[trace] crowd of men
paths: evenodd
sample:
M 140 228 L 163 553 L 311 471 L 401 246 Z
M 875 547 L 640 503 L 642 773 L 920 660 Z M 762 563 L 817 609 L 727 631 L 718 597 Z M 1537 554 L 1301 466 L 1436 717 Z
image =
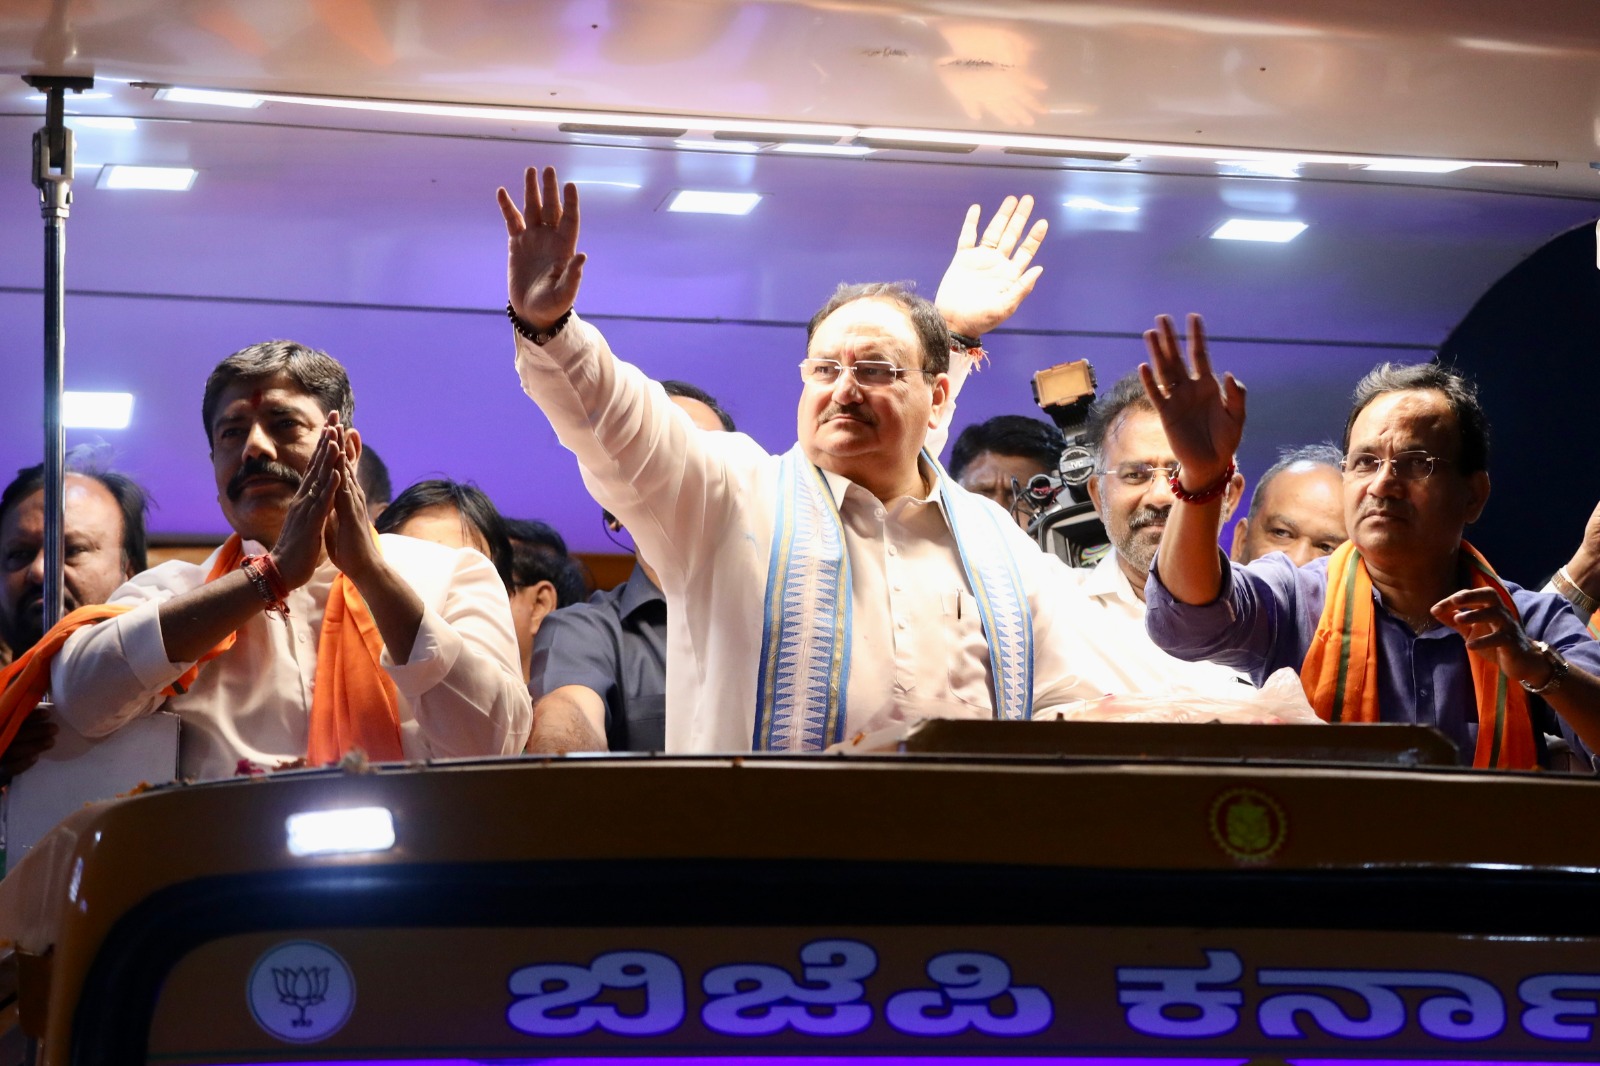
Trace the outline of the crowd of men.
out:
M 1328 722 L 1419 722 L 1440 728 L 1475 766 L 1525 768 L 1548 764 L 1553 740 L 1582 757 L 1600 748 L 1600 648 L 1588 626 L 1600 585 L 1600 508 L 1572 559 L 1540 593 L 1503 582 L 1462 535 L 1488 502 L 1488 425 L 1470 383 L 1437 365 L 1380 366 L 1358 385 L 1342 444 L 1287 449 L 1257 482 L 1225 556 L 1217 541 L 1247 487 L 1234 459 L 1245 421 L 1244 386 L 1213 373 L 1200 319 L 1191 315 L 1186 343 L 1164 316 L 1145 337 L 1149 361 L 1098 399 L 1083 434 L 1096 462 L 1086 490 L 1110 547 L 1091 568 L 1069 568 L 1024 532 L 1041 508 L 1035 486 L 1056 476 L 1067 440 L 1051 422 L 1014 414 L 969 426 L 956 438 L 948 471 L 938 463 L 960 393 L 989 333 L 1014 314 L 1037 280 L 1045 223 L 1030 224 L 1031 199 L 1008 199 L 981 233 L 972 207 L 934 301 L 887 282 L 839 287 L 808 324 L 794 448 L 774 456 L 741 433 L 712 396 L 687 382 L 657 382 L 613 354 L 599 331 L 575 313 L 583 274 L 576 189 L 530 167 L 518 199 L 498 191 L 509 242 L 509 315 L 521 385 L 576 460 L 610 527 L 633 535 L 638 563 L 623 585 L 594 594 L 561 535 L 542 521 L 506 519 L 473 484 L 429 479 L 392 494 L 386 469 L 356 427 L 354 389 L 336 359 L 291 341 L 260 343 L 223 359 L 204 384 L 201 414 L 228 540 L 203 561 L 147 564 L 143 492 L 96 457 L 74 456 L 65 482 L 65 619 L 43 627 L 43 469 L 27 468 L 0 495 L 0 635 L 14 659 L 0 676 L 0 773 L 25 772 L 64 726 L 100 737 L 159 707 L 182 717 L 181 774 L 195 779 L 341 759 L 355 749 L 374 760 L 607 750 L 696 752 L 817 751 L 860 733 L 929 716 L 1024 720 L 1106 695 L 1239 698 L 1284 666 L 1298 671 L 1309 705 Z

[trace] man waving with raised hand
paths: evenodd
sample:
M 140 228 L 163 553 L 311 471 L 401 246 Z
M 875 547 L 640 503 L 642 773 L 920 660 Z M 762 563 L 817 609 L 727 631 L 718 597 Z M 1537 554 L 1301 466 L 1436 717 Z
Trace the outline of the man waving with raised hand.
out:
M 521 211 L 504 188 L 497 194 L 509 235 L 508 281 L 519 376 L 579 463 L 590 492 L 627 527 L 658 571 L 669 608 L 666 747 L 671 751 L 818 750 L 855 733 L 910 718 L 938 716 L 1021 719 L 1068 698 L 1094 696 L 1068 671 L 1043 577 L 1053 565 L 1000 509 L 954 485 L 931 455 L 943 438 L 968 351 L 1011 313 L 1039 276 L 1031 261 L 1046 227 L 1026 225 L 1032 202 L 1008 200 L 979 238 L 972 208 L 935 306 L 896 284 L 843 286 L 810 321 L 797 412 L 798 444 L 783 456 L 770 455 L 746 435 L 702 433 L 641 371 L 615 357 L 598 331 L 572 313 L 586 261 L 579 249 L 578 191 L 529 168 Z
M 1560 596 L 1531 592 L 1501 579 L 1462 535 L 1488 501 L 1488 425 L 1471 384 L 1437 365 L 1380 365 L 1358 384 L 1344 433 L 1343 500 L 1350 539 L 1332 554 L 1299 567 L 1278 553 L 1244 566 L 1227 562 L 1216 545 L 1217 516 L 1245 421 L 1245 389 L 1230 376 L 1214 377 L 1199 316 L 1189 316 L 1186 361 L 1172 321 L 1164 316 L 1145 336 L 1150 361 L 1139 369 L 1148 398 L 1160 415 L 1179 468 L 1170 485 L 1176 499 L 1147 588 L 1147 628 L 1156 643 L 1178 658 L 1214 660 L 1250 674 L 1257 684 L 1285 665 L 1297 669 L 1311 705 L 1326 721 L 1413 722 L 1435 726 L 1456 743 L 1465 764 L 1527 770 L 1545 762 L 1545 733 L 1561 732 L 1580 750 L 1600 745 L 1600 648 Z

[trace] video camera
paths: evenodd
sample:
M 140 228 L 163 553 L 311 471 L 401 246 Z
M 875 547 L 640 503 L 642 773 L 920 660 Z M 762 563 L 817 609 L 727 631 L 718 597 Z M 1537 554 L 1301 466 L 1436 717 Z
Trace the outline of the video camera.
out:
M 1071 566 L 1089 566 L 1099 561 L 1110 548 L 1106 532 L 1089 499 L 1087 485 L 1095 470 L 1095 455 L 1087 445 L 1085 428 L 1096 393 L 1095 372 L 1088 360 L 1079 360 L 1042 369 L 1031 379 L 1034 400 L 1061 430 L 1067 442 L 1055 475 L 1043 474 L 1033 477 L 1022 490 L 1028 505 L 1037 512 L 1028 529 L 1044 550 L 1054 553 Z

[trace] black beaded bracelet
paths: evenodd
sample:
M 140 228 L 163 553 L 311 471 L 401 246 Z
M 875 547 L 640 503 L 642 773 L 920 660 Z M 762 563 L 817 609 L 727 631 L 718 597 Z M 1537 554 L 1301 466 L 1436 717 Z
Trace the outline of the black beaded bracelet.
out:
M 949 333 L 953 345 L 963 349 L 976 349 L 982 347 L 981 339 L 950 331 Z
M 518 335 L 536 345 L 542 346 L 547 344 L 563 330 L 574 313 L 570 308 L 547 329 L 542 331 L 536 330 L 517 315 L 513 305 L 508 300 L 506 314 Z

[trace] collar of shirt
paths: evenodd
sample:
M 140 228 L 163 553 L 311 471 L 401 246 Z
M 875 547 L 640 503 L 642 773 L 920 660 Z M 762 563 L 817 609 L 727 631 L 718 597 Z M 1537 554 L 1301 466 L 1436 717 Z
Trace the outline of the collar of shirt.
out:
M 1375 605 L 1382 616 L 1390 620 L 1398 629 L 1402 635 L 1412 640 L 1422 640 L 1446 638 L 1459 635 L 1456 630 L 1430 617 L 1426 628 L 1418 632 L 1400 615 L 1387 607 L 1380 589 L 1374 584 L 1372 592 Z
M 1117 553 L 1113 550 L 1091 569 L 1081 587 L 1085 594 L 1100 599 L 1111 598 L 1124 605 L 1136 607 L 1142 612 L 1144 605 L 1135 594 L 1122 568 Z
M 943 515 L 944 509 L 942 496 L 939 490 L 939 477 L 923 457 L 918 457 L 919 470 L 926 485 L 932 485 L 931 489 L 921 496 L 904 495 L 888 502 L 878 501 L 867 489 L 843 475 L 824 469 L 822 472 L 836 503 L 842 505 L 847 493 L 852 490 L 888 510 L 894 511 L 901 505 L 899 501 L 909 501 L 916 504 L 935 504 Z M 945 520 L 948 525 L 947 514 Z
M 636 563 L 625 584 L 618 602 L 618 611 L 620 616 L 626 618 L 638 610 L 652 603 L 659 603 L 665 606 L 665 596 L 650 579 L 642 566 Z

